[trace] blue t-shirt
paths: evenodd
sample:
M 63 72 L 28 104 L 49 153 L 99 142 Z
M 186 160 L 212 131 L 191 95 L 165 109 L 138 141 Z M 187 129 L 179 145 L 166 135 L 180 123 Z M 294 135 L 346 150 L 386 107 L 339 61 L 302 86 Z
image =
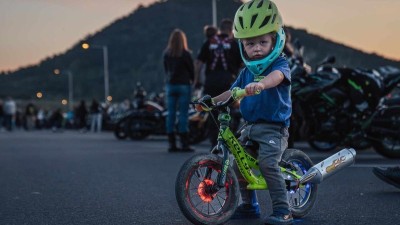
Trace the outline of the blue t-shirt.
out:
M 244 119 L 249 122 L 268 122 L 281 123 L 288 127 L 290 124 L 290 118 L 292 110 L 291 95 L 291 79 L 289 65 L 285 57 L 281 55 L 266 69 L 263 74 L 256 76 L 246 68 L 241 71 L 238 77 L 231 87 L 231 91 L 235 87 L 239 87 L 243 89 L 246 85 L 252 82 L 257 82 L 269 74 L 273 71 L 278 70 L 282 72 L 285 78 L 278 86 L 264 90 L 260 94 L 246 97 L 241 100 L 240 105 L 240 110 Z

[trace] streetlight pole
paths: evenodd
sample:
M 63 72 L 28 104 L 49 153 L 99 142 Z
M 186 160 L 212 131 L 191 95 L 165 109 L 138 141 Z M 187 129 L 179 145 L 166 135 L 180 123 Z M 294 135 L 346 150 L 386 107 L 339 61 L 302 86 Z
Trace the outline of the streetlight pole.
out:
M 56 69 L 52 72 L 54 72 L 54 74 L 59 75 L 63 73 L 68 75 L 68 100 L 69 110 L 72 111 L 73 111 L 73 75 L 71 71 L 69 70 L 62 70 Z
M 103 55 L 103 61 L 104 79 L 104 85 L 105 93 L 104 91 L 105 97 L 105 102 L 107 103 L 109 100 L 110 95 L 109 94 L 109 78 L 108 59 L 108 49 L 107 45 L 100 45 L 102 46 L 94 45 L 90 45 L 87 43 L 83 43 L 82 46 L 83 49 L 87 49 L 92 48 L 102 49 Z
M 212 19 L 213 23 L 212 21 L 213 26 L 215 26 L 216 28 L 217 24 L 217 9 L 216 0 L 212 0 Z
M 109 81 L 108 58 L 108 49 L 106 45 L 104 45 L 105 46 L 102 46 L 103 54 L 104 74 L 105 96 L 105 100 L 106 104 L 108 102 L 109 90 Z
M 73 76 L 71 71 L 67 70 L 66 72 L 68 76 L 68 80 L 69 92 L 69 110 L 72 111 L 73 111 Z

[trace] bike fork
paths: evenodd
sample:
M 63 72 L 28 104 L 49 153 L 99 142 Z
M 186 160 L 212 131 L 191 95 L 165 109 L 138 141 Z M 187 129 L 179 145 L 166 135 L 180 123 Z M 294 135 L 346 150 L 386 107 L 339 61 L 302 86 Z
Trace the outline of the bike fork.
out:
M 223 144 L 218 143 L 218 147 L 219 145 L 221 149 L 222 148 L 223 153 L 223 157 L 222 164 L 221 173 L 218 175 L 217 180 L 217 184 L 220 188 L 224 187 L 226 179 L 226 174 L 230 165 L 229 152 L 228 148 Z

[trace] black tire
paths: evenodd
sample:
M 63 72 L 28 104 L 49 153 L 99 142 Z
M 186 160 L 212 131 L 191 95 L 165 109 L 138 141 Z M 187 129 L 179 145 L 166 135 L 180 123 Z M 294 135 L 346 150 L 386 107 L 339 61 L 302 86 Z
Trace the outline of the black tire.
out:
M 327 152 L 331 151 L 335 149 L 339 146 L 339 144 L 338 142 L 334 142 L 320 141 L 314 139 L 310 139 L 307 141 L 310 146 L 314 149 L 321 152 Z
M 399 159 L 400 157 L 400 139 L 396 139 L 392 137 L 386 137 L 379 141 L 373 142 L 373 146 L 376 151 L 380 154 L 388 158 L 397 159 Z
M 309 124 L 310 128 L 309 134 L 307 138 L 307 141 L 310 146 L 314 149 L 318 151 L 324 152 L 328 152 L 333 150 L 337 148 L 341 143 L 340 143 L 342 139 L 338 133 L 332 128 L 323 128 L 321 124 L 322 124 L 322 120 L 318 123 L 314 121 L 315 122 L 313 122 Z
M 153 126 L 151 121 L 149 121 L 139 118 L 131 118 L 129 122 L 129 137 L 133 140 L 142 140 L 146 138 L 150 135 L 152 126 Z
M 365 139 L 363 140 L 352 140 L 352 143 L 351 141 L 350 147 L 355 148 L 353 149 L 357 149 L 357 151 L 364 150 L 371 148 L 372 146 L 371 142 Z
M 189 121 L 189 144 L 197 144 L 207 139 L 208 135 L 208 128 L 204 125 L 199 126 L 199 125 L 198 121 L 194 122 Z
M 377 118 L 374 118 L 370 126 L 371 131 L 371 135 L 373 138 L 372 144 L 375 150 L 380 154 L 386 157 L 391 158 L 396 158 L 396 159 L 400 158 L 400 106 L 394 106 L 383 110 Z
M 128 122 L 129 118 L 122 118 L 116 125 L 114 129 L 114 134 L 116 138 L 122 140 L 127 138 L 128 136 L 128 129 L 129 131 Z
M 289 203 L 293 217 L 298 218 L 306 216 L 311 210 L 316 202 L 317 196 L 318 185 L 316 184 L 307 183 L 293 190 L 288 191 L 288 197 Z M 306 173 L 313 165 L 313 163 L 309 157 L 303 152 L 299 150 L 295 149 L 286 149 L 281 159 L 291 164 L 296 168 L 297 174 L 302 175 Z M 285 180 L 291 180 L 292 178 L 283 173 Z
M 218 175 L 221 171 L 222 159 L 216 155 L 210 154 L 197 154 L 187 160 L 182 166 L 177 176 L 175 187 L 175 193 L 178 204 L 182 212 L 187 219 L 194 224 L 199 225 L 211 225 L 222 224 L 231 218 L 237 206 L 239 198 L 239 189 L 237 177 L 229 166 L 226 177 L 225 187 L 215 192 L 209 189 L 216 181 Z M 208 170 L 210 172 L 209 176 L 206 176 Z

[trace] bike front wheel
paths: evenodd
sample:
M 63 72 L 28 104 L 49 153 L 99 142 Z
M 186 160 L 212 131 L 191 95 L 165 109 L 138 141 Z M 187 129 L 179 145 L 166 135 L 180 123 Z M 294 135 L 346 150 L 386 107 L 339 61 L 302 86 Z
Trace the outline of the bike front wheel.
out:
M 237 177 L 230 166 L 227 171 L 225 184 L 223 188 L 218 187 L 217 182 L 218 175 L 222 172 L 222 159 L 216 155 L 210 154 L 198 154 L 188 159 L 181 168 L 177 176 L 175 187 L 175 193 L 178 204 L 182 212 L 187 219 L 194 224 L 199 225 L 208 225 L 221 224 L 227 221 L 233 214 L 238 203 L 239 195 L 239 187 Z

